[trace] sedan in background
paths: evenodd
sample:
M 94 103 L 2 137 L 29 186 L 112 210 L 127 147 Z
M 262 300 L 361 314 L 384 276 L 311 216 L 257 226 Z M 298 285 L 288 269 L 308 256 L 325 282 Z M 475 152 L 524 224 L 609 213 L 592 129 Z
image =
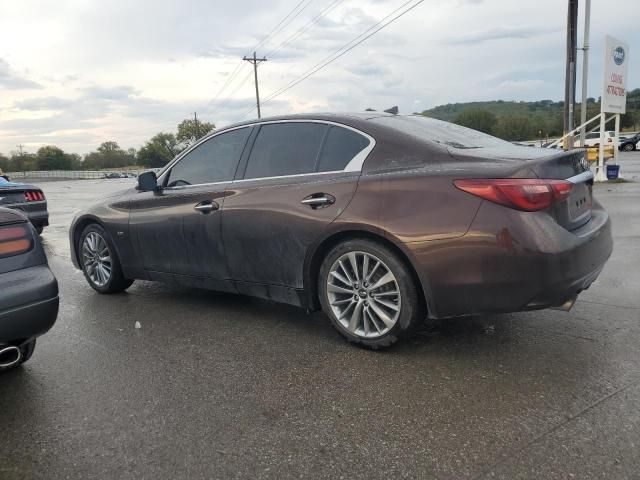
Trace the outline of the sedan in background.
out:
M 618 148 L 622 151 L 633 151 L 639 149 L 640 139 L 640 133 L 635 135 L 621 140 Z
M 34 226 L 38 234 L 42 233 L 44 227 L 49 225 L 47 203 L 46 198 L 41 189 L 35 186 L 27 184 L 12 182 L 5 177 L 0 177 L 0 207 L 9 208 L 22 211 L 29 219 Z
M 71 257 L 91 287 L 102 294 L 126 290 L 136 278 L 175 284 L 250 295 L 301 306 L 307 310 L 322 308 L 338 331 L 351 342 L 374 349 L 389 346 L 413 330 L 425 317 L 442 318 L 489 312 L 509 312 L 557 307 L 569 309 L 580 292 L 592 285 L 612 252 L 609 215 L 592 195 L 593 177 L 581 151 L 563 152 L 519 146 L 473 130 L 421 116 L 405 116 L 375 113 L 344 115 L 325 114 L 286 116 L 249 122 L 218 130 L 180 154 L 158 174 L 149 171 L 138 176 L 138 186 L 111 196 L 76 216 L 70 229 Z
M 44 251 L 34 228 L 23 213 L 0 207 L 0 371 L 13 368 L 29 360 L 34 351 L 37 337 L 48 331 L 56 320 L 59 302 L 57 281 L 48 266 Z

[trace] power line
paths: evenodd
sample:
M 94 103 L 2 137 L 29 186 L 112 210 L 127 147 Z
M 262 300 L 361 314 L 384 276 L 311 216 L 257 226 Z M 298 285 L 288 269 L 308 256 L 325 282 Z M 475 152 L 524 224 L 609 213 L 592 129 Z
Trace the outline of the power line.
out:
M 256 50 L 263 45 L 270 39 L 275 36 L 293 21 L 302 11 L 306 9 L 313 0 L 301 0 L 288 15 L 284 18 L 272 30 L 259 44 L 255 46 L 253 50 Z M 304 4 L 295 14 L 294 13 L 304 2 Z M 293 14 L 295 15 L 291 16 Z
M 220 110 L 226 106 L 229 102 L 232 97 L 245 85 L 251 76 L 252 72 L 253 73 L 250 69 L 247 73 L 247 74 L 230 94 L 226 96 L 222 103 L 218 106 L 218 110 Z
M 292 21 L 310 4 L 312 0 L 300 0 L 292 10 L 251 50 L 256 50 L 272 37 L 276 35 Z M 217 100 L 236 78 L 244 64 L 242 59 L 236 66 L 214 98 L 207 103 L 203 110 L 206 110 L 213 106 Z M 249 55 L 250 51 L 244 55 Z
M 262 103 L 263 105 L 269 102 L 327 66 L 347 53 L 365 41 L 421 4 L 425 0 L 409 0 L 397 8 L 346 44 L 309 69 L 298 78 L 270 94 Z M 415 1 L 415 3 L 384 23 L 382 23 L 390 17 L 410 4 Z M 241 117 L 244 118 L 255 110 L 255 106 Z
M 333 2 L 308 22 L 300 28 L 290 36 L 283 41 L 277 46 L 266 54 L 267 57 L 271 57 L 277 52 L 284 47 L 299 37 L 312 26 L 318 22 L 319 20 L 327 15 L 341 3 L 345 0 L 334 0 Z

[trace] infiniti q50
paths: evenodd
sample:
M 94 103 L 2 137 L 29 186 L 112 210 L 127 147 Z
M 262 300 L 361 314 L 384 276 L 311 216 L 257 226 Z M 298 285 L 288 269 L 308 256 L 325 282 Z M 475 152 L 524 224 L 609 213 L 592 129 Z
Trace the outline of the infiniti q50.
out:
M 261 297 L 313 310 L 322 308 L 334 326 L 348 341 L 372 348 L 387 347 L 410 332 L 424 317 L 443 318 L 479 313 L 520 311 L 570 305 L 597 278 L 612 250 L 609 216 L 592 194 L 593 177 L 581 153 L 521 147 L 469 129 L 420 116 L 387 115 L 374 113 L 349 115 L 325 114 L 283 116 L 239 124 L 218 130 L 181 153 L 157 175 L 150 171 L 139 176 L 137 186 L 105 199 L 77 215 L 69 231 L 73 263 L 82 270 L 90 286 L 102 294 L 126 290 L 136 278 Z

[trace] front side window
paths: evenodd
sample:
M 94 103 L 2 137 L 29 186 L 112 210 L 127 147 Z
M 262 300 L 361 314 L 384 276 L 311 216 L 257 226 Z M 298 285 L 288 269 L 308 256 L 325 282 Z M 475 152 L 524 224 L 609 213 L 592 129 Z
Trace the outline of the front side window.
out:
M 262 125 L 253 146 L 247 165 L 244 177 L 245 179 L 302 174 L 315 172 L 320 147 L 328 127 L 324 124 L 307 122 L 292 122 Z
M 370 144 L 370 140 L 362 135 L 351 130 L 344 128 L 333 126 L 330 129 L 322 149 L 319 161 L 318 168 L 318 172 L 338 171 L 343 170 L 353 158 Z
M 167 187 L 184 186 L 229 181 L 233 179 L 238 162 L 251 129 L 247 128 L 242 128 L 223 133 L 215 136 L 201 144 L 187 154 L 177 163 L 171 169 L 167 183 Z

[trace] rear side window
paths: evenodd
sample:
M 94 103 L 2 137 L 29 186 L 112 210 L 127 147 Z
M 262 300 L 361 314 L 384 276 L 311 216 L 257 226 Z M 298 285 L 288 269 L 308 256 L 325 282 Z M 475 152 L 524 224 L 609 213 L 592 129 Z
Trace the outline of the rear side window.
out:
M 293 122 L 289 123 L 267 124 L 262 126 L 253 146 L 247 165 L 244 177 L 246 179 L 310 173 L 314 172 L 321 144 L 327 129 L 327 125 L 318 123 Z
M 203 143 L 188 153 L 171 169 L 167 183 L 167 187 L 202 184 L 229 181 L 233 179 L 238 162 L 247 139 L 251 128 L 241 128 L 217 135 Z
M 318 172 L 337 171 L 343 170 L 350 161 L 359 153 L 369 145 L 370 141 L 369 139 L 360 134 L 344 128 L 334 126 L 330 128 L 327 138 L 323 146 L 319 161 Z

